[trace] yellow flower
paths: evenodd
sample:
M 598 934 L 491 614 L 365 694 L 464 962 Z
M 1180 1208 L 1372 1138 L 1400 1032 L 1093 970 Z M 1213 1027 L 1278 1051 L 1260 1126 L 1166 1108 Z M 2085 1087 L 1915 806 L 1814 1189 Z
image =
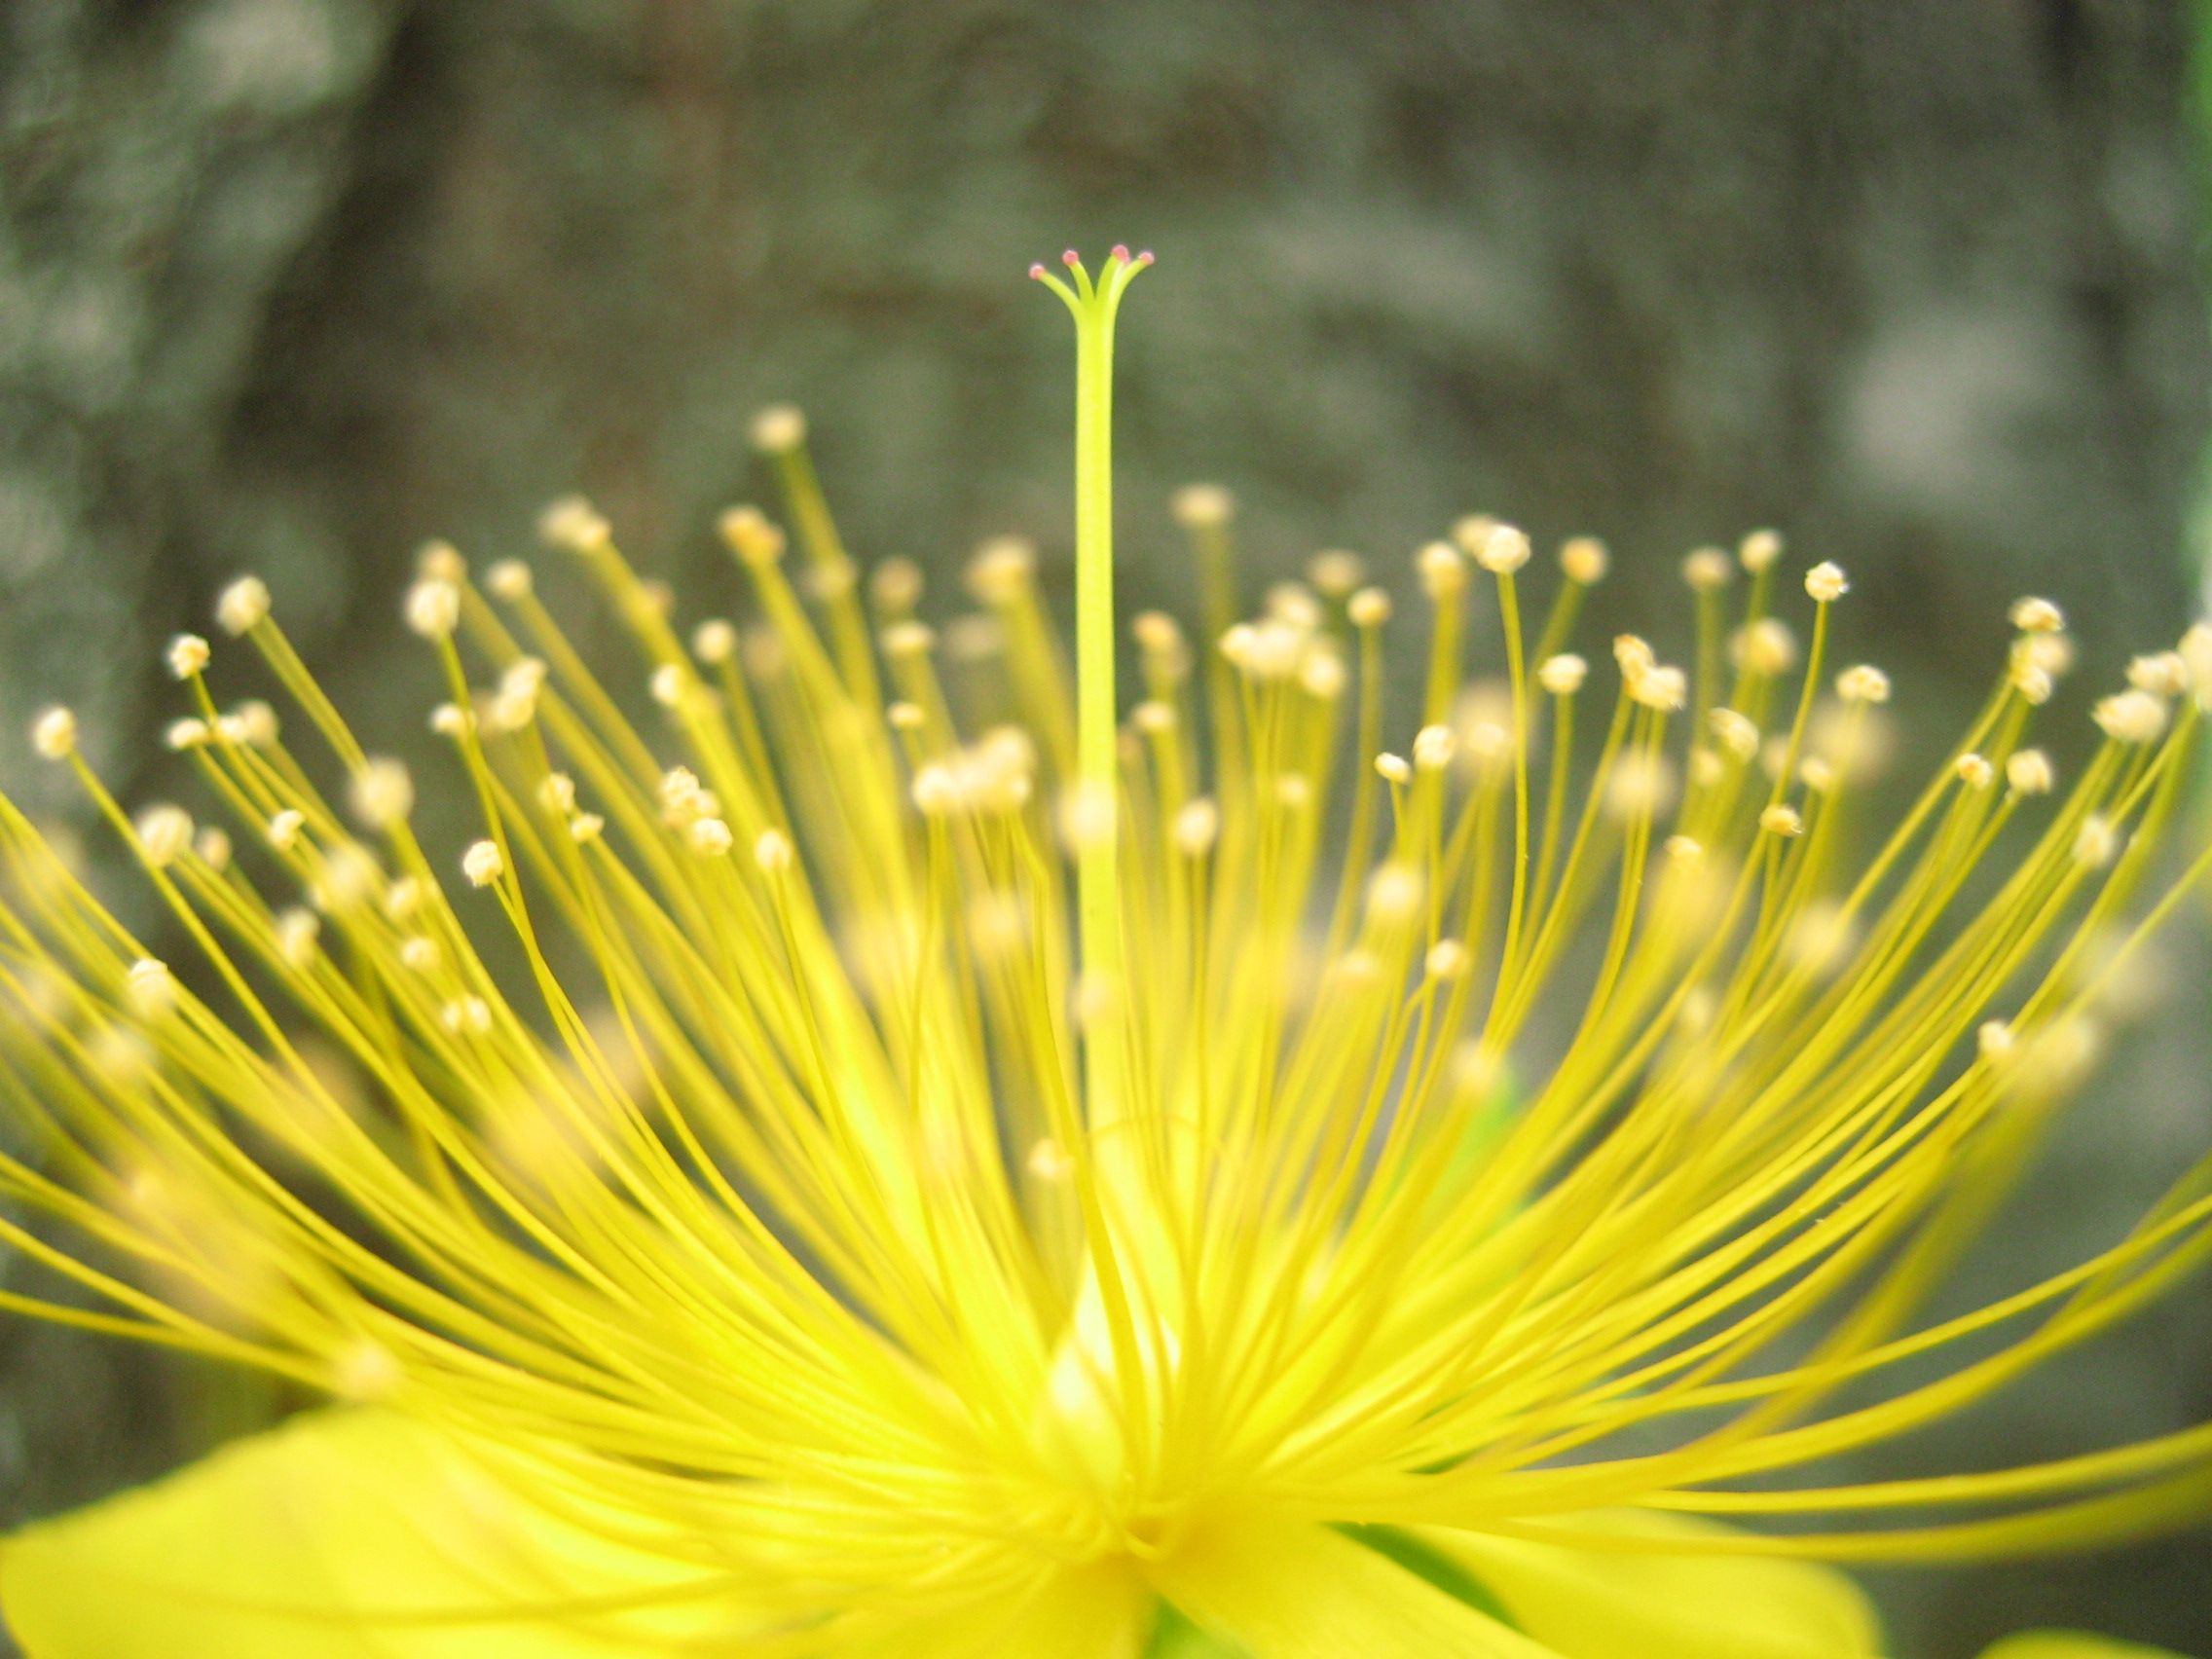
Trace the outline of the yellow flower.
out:
M 2057 612 L 2038 604 L 1982 714 L 1871 857 L 1855 857 L 1889 680 L 1828 661 L 1843 571 L 1814 566 L 1790 626 L 1770 611 L 1782 544 L 1769 533 L 1687 566 L 1698 626 L 1687 668 L 1624 636 L 1614 688 L 1567 645 L 1604 549 L 1577 539 L 1544 619 L 1524 623 L 1528 538 L 1473 517 L 1418 555 L 1434 625 L 1417 718 L 1385 716 L 1381 650 L 1392 605 L 1343 551 L 1238 621 L 1226 491 L 1185 491 L 1206 632 L 1134 618 L 1141 696 L 1117 698 L 1109 431 L 1114 311 L 1143 260 L 1117 250 L 1099 275 L 1050 276 L 1079 329 L 1075 683 L 1021 542 L 991 543 L 969 572 L 980 612 L 922 624 L 917 571 L 894 561 L 863 592 L 816 484 L 796 410 L 759 421 L 805 560 L 752 507 L 720 521 L 759 620 L 679 625 L 588 503 L 558 503 L 541 528 L 597 583 L 641 653 L 616 682 L 585 661 L 518 561 L 473 578 L 453 548 L 428 548 L 405 614 L 450 681 L 436 773 L 366 754 L 292 651 L 260 581 L 234 584 L 216 617 L 259 652 L 319 745 L 296 748 L 267 704 L 218 708 L 204 641 L 168 651 L 192 709 L 170 731 L 234 825 L 201 830 L 175 805 L 126 813 L 81 759 L 64 711 L 35 728 L 131 848 L 187 951 L 159 961 L 0 803 L 0 1095 L 31 1151 L 0 1165 L 4 1239 L 77 1288 L 9 1308 L 260 1367 L 337 1401 L 164 1482 L 0 1542 L 0 1604 L 33 1659 L 690 1654 L 813 1659 L 1248 1654 L 1253 1659 L 1850 1659 L 1880 1647 L 1868 1605 L 1823 1559 L 1936 1559 L 2114 1539 L 2203 1511 L 2212 1495 L 2212 1430 L 2024 1469 L 1846 1488 L 1790 1487 L 1789 1470 L 1936 1421 L 2143 1305 L 2212 1249 L 2212 1201 L 2201 1167 L 2105 1254 L 1990 1308 L 1924 1324 L 1921 1302 L 2045 1133 L 2151 928 L 2212 863 L 2144 894 L 2212 685 L 2205 636 L 2100 709 L 2105 739 L 2065 793 L 2027 730 L 2064 663 Z M 427 852 L 410 827 L 419 798 L 460 790 L 480 823 L 466 849 Z M 1470 677 L 1462 637 L 1476 603 L 1496 607 L 1503 661 Z M 2120 1650 L 2050 1634 L 2001 1650 L 2017 1659 Z M 1745 1530 L 1721 1518 L 1811 1515 L 1820 1530 Z

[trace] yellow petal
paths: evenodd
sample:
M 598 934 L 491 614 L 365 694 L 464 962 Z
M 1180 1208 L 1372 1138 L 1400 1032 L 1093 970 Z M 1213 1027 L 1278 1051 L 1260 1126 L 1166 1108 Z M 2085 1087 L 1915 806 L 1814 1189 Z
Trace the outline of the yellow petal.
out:
M 522 1623 L 408 1622 L 393 1613 L 480 1609 L 595 1598 L 649 1598 L 700 1580 L 700 1567 L 611 1542 L 571 1523 L 526 1511 L 447 1440 L 390 1411 L 360 1410 L 310 1413 L 275 1432 L 243 1441 L 170 1478 L 0 1540 L 0 1609 L 29 1659 L 631 1659 L 682 1635 L 730 1629 L 731 1609 L 692 1598 L 645 1609 Z
M 2004 1639 L 1983 1650 L 1980 1659 L 2184 1659 L 2171 1651 L 2082 1632 L 2046 1630 L 2019 1633 Z
M 1261 1526 L 1214 1529 L 1149 1571 L 1156 1589 L 1199 1626 L 1241 1644 L 1256 1659 L 1560 1659 L 1554 1651 L 1484 1615 L 1364 1545 L 1322 1528 Z
M 1848 1577 L 1823 1566 L 1770 1558 L 1584 1551 L 1457 1530 L 1419 1529 L 1417 1535 L 1473 1570 L 1495 1594 L 1523 1629 L 1568 1659 L 1866 1659 L 1880 1651 L 1880 1627 L 1865 1597 Z M 1575 1529 L 1655 1536 L 1724 1531 L 1714 1523 L 1649 1512 L 1612 1511 L 1569 1517 Z
M 842 1637 L 819 1650 L 837 1659 L 1137 1659 L 1152 1626 L 1153 1596 L 1132 1572 L 1115 1563 L 1045 1571 L 1032 1593 L 993 1601 L 963 1612 L 898 1628 L 863 1641 Z

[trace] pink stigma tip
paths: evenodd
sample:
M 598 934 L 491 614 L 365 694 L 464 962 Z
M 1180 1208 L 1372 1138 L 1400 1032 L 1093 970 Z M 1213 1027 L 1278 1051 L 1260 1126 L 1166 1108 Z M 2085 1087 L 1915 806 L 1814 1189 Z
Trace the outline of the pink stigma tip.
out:
M 1111 258 L 1124 263 L 1128 263 L 1131 257 L 1128 249 L 1125 244 L 1116 243 L 1111 250 Z
M 1029 269 L 1028 275 L 1034 279 L 1043 279 L 1047 275 L 1047 268 L 1041 263 L 1033 263 Z
M 1136 257 L 1135 263 L 1140 266 L 1149 266 L 1155 262 L 1155 254 L 1150 250 L 1142 250 Z
M 1076 250 L 1071 248 L 1064 251 L 1061 257 L 1063 264 L 1072 269 L 1080 265 L 1080 257 Z

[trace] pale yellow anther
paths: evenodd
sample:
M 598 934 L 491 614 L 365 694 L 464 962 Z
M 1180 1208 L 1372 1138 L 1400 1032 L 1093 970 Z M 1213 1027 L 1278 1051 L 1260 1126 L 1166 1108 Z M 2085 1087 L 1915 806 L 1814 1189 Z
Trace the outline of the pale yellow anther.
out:
M 278 811 L 271 817 L 266 828 L 266 837 L 271 847 L 279 852 L 289 851 L 299 843 L 305 825 L 305 815 L 297 809 L 287 808 Z
M 1149 655 L 1161 656 L 1171 655 L 1184 649 L 1184 638 L 1181 628 L 1169 614 L 1156 610 L 1147 610 L 1137 614 L 1131 621 L 1131 634 L 1141 650 Z
M 1320 628 L 1326 618 L 1323 608 L 1310 589 L 1301 582 L 1283 581 L 1271 585 L 1264 598 L 1264 612 L 1268 618 L 1306 633 L 1310 633 Z
M 409 875 L 394 879 L 387 889 L 383 904 L 386 916 L 392 921 L 402 921 L 419 911 L 425 895 L 424 883 L 417 876 Z
M 1456 747 L 1454 735 L 1449 727 L 1442 725 L 1430 725 L 1420 729 L 1417 734 L 1412 747 L 1413 763 L 1419 771 L 1438 771 L 1450 764 Z
M 1747 572 L 1756 574 L 1772 568 L 1784 552 L 1785 542 L 1781 533 L 1771 529 L 1761 529 L 1751 532 L 1742 538 L 1738 548 L 1738 561 Z
M 432 577 L 417 581 L 409 591 L 405 604 L 405 619 L 409 628 L 421 637 L 434 641 L 448 639 L 458 623 L 460 610 L 460 590 L 451 582 Z
M 1419 868 L 1405 863 L 1389 863 L 1377 868 L 1369 879 L 1366 892 L 1367 913 L 1373 921 L 1385 925 L 1399 924 L 1411 920 L 1419 910 L 1426 893 L 1426 882 Z
M 498 880 L 504 871 L 504 860 L 498 845 L 490 839 L 481 839 L 472 843 L 464 852 L 461 862 L 462 872 L 472 886 L 482 888 Z
M 1845 669 L 1837 677 L 1835 683 L 1836 694 L 1846 703 L 1879 704 L 1889 702 L 1892 689 L 1890 679 L 1884 671 L 1870 665 L 1862 664 Z
M 647 682 L 648 693 L 653 702 L 664 708 L 675 709 L 682 704 L 686 688 L 685 673 L 682 666 L 668 662 L 654 669 Z
M 1995 769 L 1990 761 L 1979 754 L 1970 753 L 1960 756 L 1954 763 L 1954 773 L 1966 787 L 1978 793 L 1989 788 L 1995 780 Z
M 1510 574 L 1527 566 L 1531 554 L 1530 543 L 1526 534 L 1515 526 L 1499 524 L 1491 529 L 1473 555 L 1482 568 L 1493 574 Z
M 1804 822 L 1801 814 L 1791 806 L 1777 803 L 1766 808 L 1760 814 L 1758 822 L 1762 830 L 1783 837 L 1793 837 L 1803 833 Z
M 1410 782 L 1413 774 L 1412 765 L 1403 757 L 1393 753 L 1383 753 L 1375 757 L 1374 766 L 1377 773 L 1389 783 L 1402 786 Z
M 753 849 L 754 860 L 758 869 L 766 875 L 779 875 L 791 869 L 794 861 L 794 849 L 792 840 L 782 830 L 772 827 L 762 830 L 756 837 Z
M 219 594 L 215 614 L 219 626 L 229 635 L 237 637 L 247 633 L 268 615 L 271 608 L 271 597 L 267 586 L 257 576 L 245 575 L 235 580 Z
M 2152 743 L 2164 733 L 2168 720 L 2167 705 L 2161 697 L 2144 689 L 2131 689 L 2100 699 L 2094 706 L 2091 717 L 2107 736 L 2119 743 L 2136 745 Z
M 911 787 L 911 797 L 916 808 L 926 817 L 941 817 L 956 812 L 962 804 L 961 790 L 957 779 L 950 768 L 940 763 L 932 763 L 922 767 L 915 773 Z
M 1310 695 L 1322 701 L 1332 701 L 1342 694 L 1347 678 L 1343 657 L 1332 645 L 1316 645 L 1306 651 L 1298 671 L 1299 684 Z
M 569 495 L 556 499 L 541 512 L 537 527 L 541 538 L 549 545 L 578 554 L 594 553 L 608 544 L 612 528 L 587 498 L 579 495 Z
M 1221 485 L 1201 482 L 1189 484 L 1178 489 L 1170 498 L 1170 513 L 1177 523 L 1187 530 L 1219 529 L 1233 520 L 1236 502 L 1232 492 Z
M 282 960 L 296 971 L 304 972 L 313 967 L 316 957 L 321 924 L 317 916 L 306 908 L 293 906 L 278 913 L 275 919 L 275 938 L 277 953 Z
M 1668 837 L 1662 845 L 1662 850 L 1670 862 L 1677 865 L 1693 865 L 1702 861 L 1704 854 L 1704 847 L 1699 841 L 1689 835 L 1677 833 Z
M 2008 757 L 2005 770 L 2008 785 L 2013 793 L 2024 796 L 2047 794 L 2055 786 L 2055 771 L 2047 756 L 2036 749 L 2018 750 Z
M 1725 765 L 1719 755 L 1709 748 L 1700 747 L 1691 751 L 1688 759 L 1688 774 L 1692 782 L 1702 788 L 1718 783 L 1725 775 Z
M 1308 562 L 1307 574 L 1314 589 L 1326 598 L 1341 601 L 1352 593 L 1365 578 L 1366 562 L 1356 553 L 1340 549 L 1327 549 L 1315 553 Z
M 1456 1044 L 1449 1059 L 1449 1072 L 1455 1091 L 1461 1095 L 1479 1097 L 1488 1093 L 1496 1086 L 1502 1071 L 1501 1057 L 1493 1047 L 1477 1037 L 1467 1037 Z
M 1422 959 L 1426 977 L 1441 981 L 1450 982 L 1464 977 L 1471 965 L 1471 955 L 1466 946 L 1456 939 L 1442 939 L 1430 947 Z
M 586 845 L 600 838 L 605 829 L 605 820 L 601 815 L 590 813 L 579 813 L 570 821 L 568 828 L 572 842 L 578 845 Z
M 730 507 L 717 521 L 718 533 L 727 548 L 743 563 L 756 570 L 780 561 L 786 546 L 786 538 L 782 530 L 770 522 L 754 506 L 748 504 Z
M 880 643 L 885 656 L 894 660 L 924 656 L 935 646 L 936 631 L 924 623 L 912 620 L 900 620 L 881 630 Z
M 350 780 L 350 803 L 357 820 L 368 828 L 385 830 L 402 822 L 410 815 L 416 797 L 409 769 L 394 757 L 371 757 Z
M 808 429 L 805 416 L 799 408 L 788 403 L 775 403 L 763 407 L 756 413 L 750 426 L 750 439 L 756 450 L 771 457 L 792 453 L 805 442 Z
M 482 1035 L 489 1033 L 493 1023 L 490 1008 L 484 1000 L 474 995 L 451 1000 L 440 1009 L 440 1022 L 449 1033 Z
M 65 759 L 75 751 L 78 735 L 78 723 L 72 711 L 62 706 L 51 706 L 39 712 L 31 723 L 30 739 L 34 752 L 42 757 L 51 760 Z
M 1511 727 L 1496 720 L 1478 717 L 1465 719 L 1458 731 L 1459 753 L 1478 770 L 1487 769 L 1510 757 L 1515 748 Z
M 1493 531 L 1499 527 L 1499 521 L 1494 516 L 1485 513 L 1470 513 L 1456 520 L 1450 532 L 1450 538 L 1467 557 L 1479 557 Z
M 427 937 L 419 935 L 405 939 L 398 949 L 402 965 L 414 972 L 426 974 L 434 970 L 440 961 L 440 951 L 434 940 Z
M 165 803 L 149 807 L 136 820 L 133 830 L 141 856 L 148 866 L 158 868 L 169 866 L 191 846 L 195 826 L 190 815 L 180 807 Z
M 1046 1136 L 1035 1142 L 1026 1160 L 1026 1167 L 1033 1177 L 1050 1185 L 1061 1185 L 1072 1178 L 1076 1169 L 1075 1161 L 1053 1137 Z
M 417 569 L 419 576 L 458 585 L 466 580 L 467 563 L 449 540 L 431 539 L 422 544 L 417 553 Z
M 892 556 L 879 561 L 869 574 L 869 592 L 872 603 L 883 613 L 895 615 L 906 613 L 919 602 L 925 590 L 924 571 L 913 560 L 901 556 Z
M 497 562 L 486 571 L 485 586 L 496 597 L 508 602 L 518 601 L 530 595 L 534 588 L 534 575 L 530 567 L 521 560 L 509 558 Z
M 1630 698 L 1639 704 L 1662 712 L 1678 710 L 1686 704 L 1689 686 L 1686 674 L 1678 667 L 1656 665 L 1630 677 L 1627 682 Z
M 350 1405 L 373 1405 L 392 1397 L 404 1378 L 399 1361 L 382 1345 L 368 1338 L 350 1344 L 334 1357 L 331 1366 L 330 1390 L 335 1398 Z
M 2183 636 L 2176 650 L 2187 667 L 2191 688 L 2200 707 L 2212 707 L 2212 623 L 2200 621 L 2192 625 Z
M 802 583 L 811 597 L 825 604 L 833 604 L 843 600 L 853 592 L 858 582 L 858 570 L 849 559 L 833 559 L 810 566 L 803 574 Z
M 1210 798 L 1198 797 L 1186 802 L 1177 812 L 1172 826 L 1177 848 L 1185 857 L 1195 860 L 1206 857 L 1218 838 L 1220 823 L 1218 808 Z
M 1381 977 L 1382 962 L 1374 952 L 1364 949 L 1353 949 L 1344 954 L 1330 968 L 1330 977 L 1345 985 L 1356 987 L 1371 984 Z
M 535 794 L 540 807 L 552 815 L 564 818 L 574 810 L 576 794 L 574 782 L 569 774 L 553 771 L 540 780 Z
M 2005 1020 L 1993 1018 L 1983 1021 L 1976 1031 L 1976 1045 L 1979 1055 L 1986 1060 L 1996 1060 L 2009 1054 L 2015 1047 L 2015 1037 L 2012 1027 Z
M 1798 647 L 1794 633 L 1779 618 L 1766 617 L 1757 619 L 1733 635 L 1730 642 L 1730 655 L 1735 665 L 1750 674 L 1772 679 L 1792 670 L 1798 659 Z
M 1022 536 L 1003 535 L 989 539 L 979 545 L 964 570 L 964 582 L 974 599 L 998 610 L 1018 603 L 1030 590 L 1036 566 L 1036 550 L 1034 544 Z
M 1366 629 L 1378 627 L 1387 621 L 1392 611 L 1392 601 L 1387 591 L 1377 587 L 1367 587 L 1355 592 L 1346 603 L 1346 616 L 1356 628 Z
M 1559 555 L 1560 567 L 1566 578 L 1579 586 L 1590 587 L 1603 579 L 1609 570 L 1609 554 L 1604 542 L 1594 536 L 1576 536 L 1563 543 Z
M 1644 751 L 1635 751 L 1619 756 L 1606 777 L 1604 802 L 1607 812 L 1617 819 L 1632 820 L 1654 817 L 1667 810 L 1676 797 L 1677 780 L 1673 767 L 1664 756 Z
M 2042 670 L 2055 680 L 2069 672 L 2076 663 L 2076 648 L 2072 639 L 2063 633 L 2031 633 L 2020 636 L 2013 644 L 2010 659 L 2015 666 L 2026 665 Z
M 1116 801 L 1108 790 L 1077 782 L 1062 792 L 1058 813 L 1059 829 L 1065 846 L 1074 854 L 1104 844 L 1113 838 L 1116 830 Z
M 172 752 L 184 752 L 203 746 L 212 740 L 214 733 L 204 720 L 191 716 L 171 721 L 164 730 L 164 745 Z
M 1310 780 L 1302 773 L 1284 772 L 1275 776 L 1273 793 L 1277 805 L 1288 812 L 1301 812 L 1312 804 L 1313 792 Z
M 1137 704 L 1131 711 L 1130 720 L 1133 728 L 1140 733 L 1150 736 L 1162 735 L 1173 731 L 1177 725 L 1174 707 L 1168 703 L 1149 699 Z
M 2009 609 L 2009 618 L 2012 627 L 2024 633 L 2054 633 L 2064 629 L 2065 621 L 2061 608 L 2048 600 L 2031 596 L 2016 600 Z
M 728 620 L 715 618 L 701 622 L 692 635 L 691 644 L 693 653 L 702 664 L 717 666 L 729 661 L 735 656 L 738 646 L 738 633 Z
M 195 837 L 194 850 L 196 855 L 210 870 L 219 873 L 227 869 L 233 857 L 233 846 L 230 835 L 218 827 L 209 826 L 201 830 Z
M 1258 630 L 1255 624 L 1239 621 L 1224 631 L 1217 642 L 1217 648 L 1224 659 L 1240 668 L 1248 667 L 1258 637 Z
M 2119 847 L 2119 836 L 2113 826 L 2102 815 L 2091 815 L 2083 820 L 2077 832 L 2072 851 L 2073 859 L 2077 864 L 2089 868 L 2102 868 L 2111 862 Z
M 2048 701 L 2054 689 L 2054 683 L 2050 673 L 2043 668 L 2027 662 L 2015 663 L 2009 677 L 2010 684 L 2027 703 L 2039 706 Z
M 1465 562 L 1459 551 L 1448 541 L 1429 542 L 1418 551 L 1415 562 L 1419 583 L 1424 593 L 1431 599 L 1440 602 L 1450 600 L 1463 589 L 1466 579 Z
M 1818 793 L 1827 793 L 1833 790 L 1837 782 L 1837 771 L 1828 760 L 1818 755 L 1808 756 L 1800 762 L 1798 776 L 1809 790 Z
M 1538 668 L 1536 677 L 1539 684 L 1546 692 L 1559 697 L 1570 696 L 1577 692 L 1585 682 L 1588 671 L 1587 661 L 1579 654 L 1568 652 L 1548 657 Z
M 178 997 L 178 986 L 166 963 L 154 958 L 140 958 L 131 963 L 127 971 L 126 981 L 129 998 L 135 1012 L 143 1018 L 151 1020 L 164 1018 L 174 1011 Z
M 1757 756 L 1762 738 L 1757 724 L 1734 708 L 1716 707 L 1708 714 L 1708 725 L 1724 752 L 1739 762 L 1749 762 Z
M 178 681 L 186 681 L 203 672 L 210 661 L 211 651 L 207 640 L 196 634 L 182 633 L 171 639 L 165 650 L 165 659 L 171 676 Z
M 697 776 L 690 768 L 680 765 L 669 769 L 658 782 L 658 793 L 665 810 L 678 815 L 683 823 L 698 817 L 716 815 L 718 810 L 713 793 L 702 786 Z
M 1716 590 L 1726 585 L 1733 576 L 1734 567 L 1727 554 L 1719 547 L 1704 546 L 1693 550 L 1684 557 L 1680 570 L 1682 580 L 1695 592 L 1703 593 Z
M 1241 656 L 1231 659 L 1257 680 L 1275 682 L 1289 678 L 1298 668 L 1307 648 L 1308 635 L 1295 626 L 1274 620 L 1265 620 L 1257 624 L 1241 625 L 1249 629 Z
M 1805 592 L 1820 604 L 1831 603 L 1841 598 L 1849 589 L 1849 583 L 1842 569 L 1832 562 L 1825 561 L 1809 570 L 1804 579 Z
M 432 711 L 428 720 L 429 728 L 438 735 L 458 739 L 466 734 L 473 724 L 473 716 L 451 701 L 437 705 Z
M 2130 687 L 2163 698 L 2178 697 L 2192 688 L 2189 664 L 2178 650 L 2133 657 L 2128 667 L 2127 677 Z
M 887 721 L 894 729 L 906 732 L 918 731 L 927 724 L 927 716 L 921 706 L 910 701 L 901 700 L 890 704 L 885 711 Z

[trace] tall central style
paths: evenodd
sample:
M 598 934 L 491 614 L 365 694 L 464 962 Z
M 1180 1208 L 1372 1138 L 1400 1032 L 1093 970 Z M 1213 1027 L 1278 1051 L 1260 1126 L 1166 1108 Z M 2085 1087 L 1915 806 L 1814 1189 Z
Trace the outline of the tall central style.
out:
M 1119 303 L 1133 277 L 1154 261 L 1150 251 L 1131 256 L 1125 246 L 1114 246 L 1094 282 L 1072 248 L 1061 256 L 1072 282 L 1036 264 L 1029 274 L 1060 295 L 1075 319 L 1078 349 L 1075 437 L 1079 783 L 1069 818 L 1077 858 L 1087 1101 L 1093 1126 L 1121 1117 L 1127 1106 L 1121 1077 L 1123 1014 L 1126 998 L 1118 872 L 1117 715 L 1113 571 L 1112 422 L 1114 334 Z

